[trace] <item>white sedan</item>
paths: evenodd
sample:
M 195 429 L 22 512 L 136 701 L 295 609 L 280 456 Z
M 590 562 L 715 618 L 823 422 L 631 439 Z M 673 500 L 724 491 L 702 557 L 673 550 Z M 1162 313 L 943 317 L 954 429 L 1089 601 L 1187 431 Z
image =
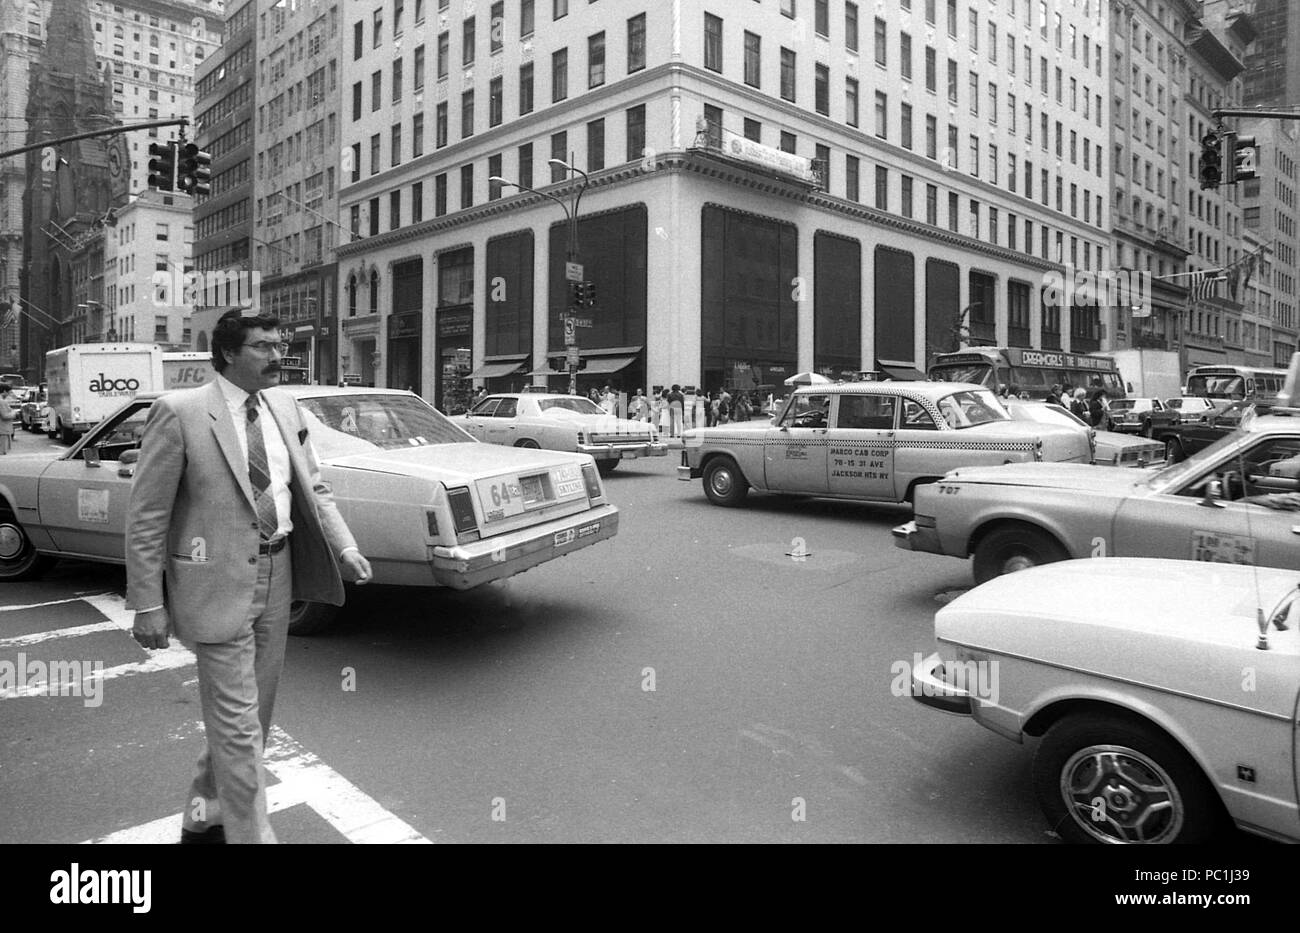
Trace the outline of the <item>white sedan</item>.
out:
M 607 413 L 589 399 L 579 396 L 541 393 L 507 393 L 488 396 L 476 403 L 470 411 L 450 420 L 480 441 L 523 448 L 541 448 L 584 453 L 593 457 L 601 474 L 612 472 L 622 459 L 667 456 L 667 445 L 660 442 L 655 428 L 646 422 L 617 418 Z
M 1016 743 L 1040 737 L 1031 766 L 1036 796 L 1052 830 L 1068 841 L 1086 843 L 1164 843 L 1209 841 L 1230 826 L 1283 841 L 1300 842 L 1297 759 L 1300 754 L 1300 608 L 1300 571 L 1150 559 L 1080 559 L 1000 577 L 950 602 L 935 618 L 936 653 L 913 659 L 911 697 L 930 707 L 964 715 Z

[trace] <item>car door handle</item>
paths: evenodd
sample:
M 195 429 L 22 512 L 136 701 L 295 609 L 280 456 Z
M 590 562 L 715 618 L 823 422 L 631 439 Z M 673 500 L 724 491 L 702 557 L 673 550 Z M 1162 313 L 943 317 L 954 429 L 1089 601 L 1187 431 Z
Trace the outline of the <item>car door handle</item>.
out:
M 1300 535 L 1300 525 L 1293 525 L 1291 528 L 1291 533 L 1296 535 Z

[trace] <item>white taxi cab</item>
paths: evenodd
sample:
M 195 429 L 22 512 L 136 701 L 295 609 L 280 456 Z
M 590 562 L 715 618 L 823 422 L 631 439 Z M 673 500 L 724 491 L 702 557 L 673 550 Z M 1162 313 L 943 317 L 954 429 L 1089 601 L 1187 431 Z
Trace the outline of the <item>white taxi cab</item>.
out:
M 955 468 L 1032 461 L 1089 463 L 1093 452 L 1088 434 L 1069 426 L 1015 421 L 991 391 L 971 383 L 901 382 L 850 383 L 808 386 L 796 390 L 772 422 L 732 424 L 684 432 L 683 462 L 678 468 L 679 480 L 702 478 L 708 500 L 720 506 L 739 506 L 751 487 L 761 491 L 896 503 L 911 500 L 916 486 L 934 482 Z

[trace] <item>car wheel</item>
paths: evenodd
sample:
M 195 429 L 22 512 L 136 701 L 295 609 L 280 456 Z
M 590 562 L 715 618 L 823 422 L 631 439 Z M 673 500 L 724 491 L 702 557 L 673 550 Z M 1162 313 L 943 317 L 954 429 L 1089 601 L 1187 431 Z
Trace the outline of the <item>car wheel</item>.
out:
M 621 461 L 616 459 L 608 459 L 596 461 L 597 469 L 602 476 L 608 475 L 617 469 Z
M 1171 464 L 1180 462 L 1186 458 L 1186 455 L 1181 441 L 1175 437 L 1168 437 L 1165 441 L 1166 462 Z
M 525 438 L 518 441 L 514 444 L 515 447 L 529 449 L 540 449 L 540 445 L 534 440 Z
M 324 603 L 296 600 L 291 604 L 288 630 L 289 634 L 300 636 L 320 634 L 333 624 L 339 612 L 339 607 Z
M 739 506 L 747 495 L 750 486 L 733 460 L 727 457 L 719 457 L 710 461 L 703 474 L 703 484 L 707 497 L 713 504 L 726 507 Z
M 1043 531 L 1024 525 L 1010 525 L 997 528 L 982 537 L 975 549 L 973 568 L 975 584 L 981 584 L 998 576 L 1040 565 L 1066 559 L 1069 555 L 1059 543 Z
M 1224 808 L 1203 773 L 1181 747 L 1160 732 L 1138 720 L 1114 714 L 1069 716 L 1050 727 L 1035 753 L 1032 768 L 1036 797 L 1050 825 L 1067 842 L 1090 844 L 1132 844 L 1197 843 L 1210 841 L 1226 827 Z
M 0 513 L 0 581 L 11 582 L 38 578 L 42 574 L 54 563 L 55 559 L 46 555 L 39 554 L 12 512 L 5 510 Z

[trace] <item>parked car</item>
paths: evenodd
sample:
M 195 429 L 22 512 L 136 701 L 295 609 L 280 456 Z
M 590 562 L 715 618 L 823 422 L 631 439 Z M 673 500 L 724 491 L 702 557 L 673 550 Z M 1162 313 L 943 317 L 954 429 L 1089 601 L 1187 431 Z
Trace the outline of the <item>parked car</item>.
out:
M 1015 421 L 991 391 L 972 384 L 898 381 L 845 383 L 807 386 L 794 390 L 781 413 L 771 421 L 734 424 L 684 431 L 679 480 L 702 478 L 705 494 L 717 506 L 741 505 L 751 487 L 764 492 L 800 494 L 893 503 L 911 500 L 916 487 L 935 481 L 957 466 L 1039 460 L 1088 463 L 1093 457 L 1088 437 L 1074 427 Z
M 479 443 L 412 392 L 386 389 L 287 386 L 304 410 L 324 481 L 331 483 L 338 508 L 372 566 L 374 583 L 464 589 L 506 578 L 616 535 L 620 513 L 608 500 L 592 458 L 575 453 L 505 448 Z M 0 458 L 0 582 L 34 578 L 60 556 L 124 564 L 125 512 L 147 414 L 158 393 L 146 393 L 127 402 L 57 459 Z M 294 604 L 290 631 L 304 635 L 327 625 L 336 607 L 300 602 Z
M 1232 826 L 1281 841 L 1300 842 L 1296 736 L 1300 735 L 1300 627 L 1297 623 L 1298 571 L 1225 566 L 1208 569 L 1182 560 L 1074 560 L 995 580 L 958 597 L 937 613 L 934 632 L 940 651 L 913 661 L 910 695 L 924 705 L 965 716 L 1013 742 L 1039 737 L 1032 764 L 1033 789 L 1050 828 L 1068 842 L 1138 844 L 1208 842 Z
M 1004 467 L 959 469 L 917 492 L 913 520 L 892 530 L 896 545 L 902 549 L 973 559 L 974 580 L 979 584 L 1007 572 L 1074 557 L 1159 557 L 1295 568 L 1300 565 L 1300 538 L 1297 517 L 1283 509 L 1300 490 L 1300 417 L 1277 414 L 1247 419 L 1242 428 L 1182 462 L 1156 470 L 1098 470 L 1067 464 L 1015 464 Z
M 1185 423 L 1198 421 L 1203 415 L 1207 415 L 1221 407 L 1226 407 L 1227 401 L 1222 399 L 1217 406 L 1215 400 L 1203 397 L 1192 397 L 1184 396 L 1165 400 L 1165 411 L 1176 414 L 1179 421 Z
M 467 413 L 451 418 L 453 422 L 480 441 L 516 447 L 573 451 L 593 456 L 602 475 L 612 472 L 622 460 L 667 455 L 667 445 L 659 441 L 657 431 L 651 423 L 617 418 L 608 414 L 588 398 L 571 395 L 528 393 L 508 393 L 488 396 L 475 404 Z
M 21 405 L 21 420 L 23 428 L 30 432 L 43 431 L 43 424 L 44 412 L 48 405 L 48 396 L 45 388 L 42 386 L 29 391 L 27 399 Z
M 1257 403 L 1251 400 L 1239 400 L 1207 412 L 1194 421 L 1165 425 L 1152 423 L 1152 438 L 1165 445 L 1167 460 L 1172 463 L 1183 459 L 1236 430 L 1247 413 L 1256 409 Z
M 1160 443 L 1115 432 L 1093 429 L 1082 419 L 1058 405 L 1050 405 L 1044 401 L 1013 399 L 1006 399 L 1002 402 L 1014 419 L 1052 424 L 1071 425 L 1089 434 L 1092 439 L 1094 449 L 1092 462 L 1098 465 L 1132 467 L 1142 467 L 1163 464 L 1165 455 L 1164 447 Z
M 1137 434 L 1144 433 L 1144 427 L 1149 425 L 1152 414 L 1164 411 L 1164 404 L 1159 398 L 1147 398 L 1137 397 L 1109 401 L 1109 417 L 1112 430 L 1116 432 Z

